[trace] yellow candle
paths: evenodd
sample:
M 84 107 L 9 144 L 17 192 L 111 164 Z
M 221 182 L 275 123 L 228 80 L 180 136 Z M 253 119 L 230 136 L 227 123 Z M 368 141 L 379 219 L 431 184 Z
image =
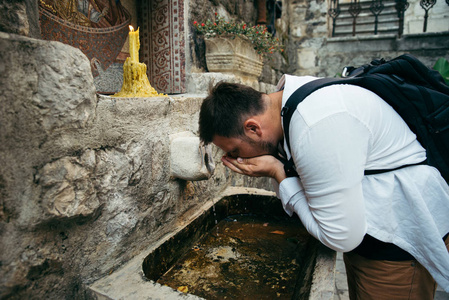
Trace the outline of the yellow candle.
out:
M 135 32 L 133 26 L 129 26 L 130 30 L 129 35 L 129 49 L 131 60 L 131 61 L 136 62 L 140 61 L 139 60 L 139 50 L 140 46 L 139 35 L 139 30 L 138 28 Z
M 113 97 L 166 97 L 167 95 L 158 92 L 152 87 L 146 74 L 147 66 L 143 63 L 139 63 L 139 50 L 140 46 L 139 37 L 139 28 L 135 32 L 132 26 L 129 26 L 130 30 L 129 35 L 129 49 L 130 57 L 127 58 L 123 66 L 123 84 L 120 92 L 113 95 Z

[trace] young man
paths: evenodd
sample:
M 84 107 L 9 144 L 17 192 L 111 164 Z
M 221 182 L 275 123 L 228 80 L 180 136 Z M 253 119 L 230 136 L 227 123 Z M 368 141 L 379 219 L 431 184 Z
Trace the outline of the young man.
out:
M 212 142 L 226 153 L 221 161 L 234 172 L 251 176 L 267 176 L 274 179 L 274 186 L 286 212 L 290 215 L 296 213 L 310 234 L 327 246 L 337 251 L 345 252 L 344 256 L 351 299 L 433 299 L 436 287 L 435 280 L 449 293 L 449 237 L 449 187 L 436 168 L 425 165 L 415 165 L 380 174 L 364 176 L 364 170 L 375 169 L 391 169 L 424 161 L 426 153 L 406 124 L 394 110 L 374 93 L 360 87 L 347 85 L 335 85 L 323 88 L 313 93 L 300 103 L 291 120 L 290 131 L 291 154 L 285 144 L 280 112 L 288 98 L 298 87 L 315 78 L 284 75 L 278 85 L 278 92 L 266 95 L 240 84 L 219 83 L 204 101 L 200 110 L 199 128 L 201 140 L 207 144 Z M 293 158 L 299 177 L 286 177 L 280 157 Z

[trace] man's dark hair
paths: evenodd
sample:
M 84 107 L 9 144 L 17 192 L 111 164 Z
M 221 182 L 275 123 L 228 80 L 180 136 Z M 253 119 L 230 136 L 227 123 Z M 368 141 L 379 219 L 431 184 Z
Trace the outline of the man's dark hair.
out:
M 237 137 L 244 134 L 243 123 L 248 116 L 261 114 L 266 108 L 262 99 L 262 93 L 248 86 L 232 83 L 220 82 L 211 90 L 207 98 L 205 98 L 202 104 L 199 117 L 199 135 L 201 140 L 206 144 L 211 143 L 214 136 L 219 135 L 225 137 Z

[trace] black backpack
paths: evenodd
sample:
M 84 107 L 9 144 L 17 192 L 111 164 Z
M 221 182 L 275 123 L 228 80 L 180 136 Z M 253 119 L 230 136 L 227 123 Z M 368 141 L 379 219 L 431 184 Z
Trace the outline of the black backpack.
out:
M 353 84 L 371 90 L 392 106 L 404 120 L 416 135 L 418 140 L 427 151 L 427 164 L 436 167 L 440 172 L 447 182 L 449 182 L 449 86 L 445 84 L 444 80 L 438 72 L 427 67 L 416 58 L 407 53 L 389 61 L 378 59 L 358 68 L 350 67 L 344 68 L 342 78 L 324 78 L 312 81 L 298 88 L 289 98 L 282 110 L 284 133 L 287 145 L 290 149 L 289 132 L 289 126 L 290 120 L 298 104 L 311 93 L 320 88 L 334 84 Z M 296 172 L 292 158 L 284 166 L 287 176 L 294 176 Z M 366 170 L 365 175 L 375 174 L 394 170 Z

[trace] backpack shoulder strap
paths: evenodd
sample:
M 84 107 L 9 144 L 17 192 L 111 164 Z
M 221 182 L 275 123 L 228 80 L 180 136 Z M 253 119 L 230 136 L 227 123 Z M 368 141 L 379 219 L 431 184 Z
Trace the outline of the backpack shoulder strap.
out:
M 291 153 L 289 132 L 291 118 L 299 103 L 301 102 L 309 95 L 320 88 L 334 84 L 347 82 L 347 79 L 337 78 L 323 78 L 321 79 L 313 80 L 298 88 L 289 98 L 284 106 L 281 111 L 281 115 L 283 119 L 283 124 L 284 138 L 286 142 L 288 148 Z M 284 164 L 284 168 L 285 172 L 288 177 L 298 176 L 295 169 L 293 158 L 290 158 L 290 160 Z
M 321 78 L 307 83 L 300 87 L 289 97 L 281 111 L 281 115 L 283 118 L 284 137 L 290 151 L 290 140 L 289 133 L 290 121 L 294 112 L 299 104 L 308 96 L 315 91 L 319 89 L 333 84 L 346 83 L 355 83 L 351 80 L 358 78 L 347 79 L 343 78 Z

